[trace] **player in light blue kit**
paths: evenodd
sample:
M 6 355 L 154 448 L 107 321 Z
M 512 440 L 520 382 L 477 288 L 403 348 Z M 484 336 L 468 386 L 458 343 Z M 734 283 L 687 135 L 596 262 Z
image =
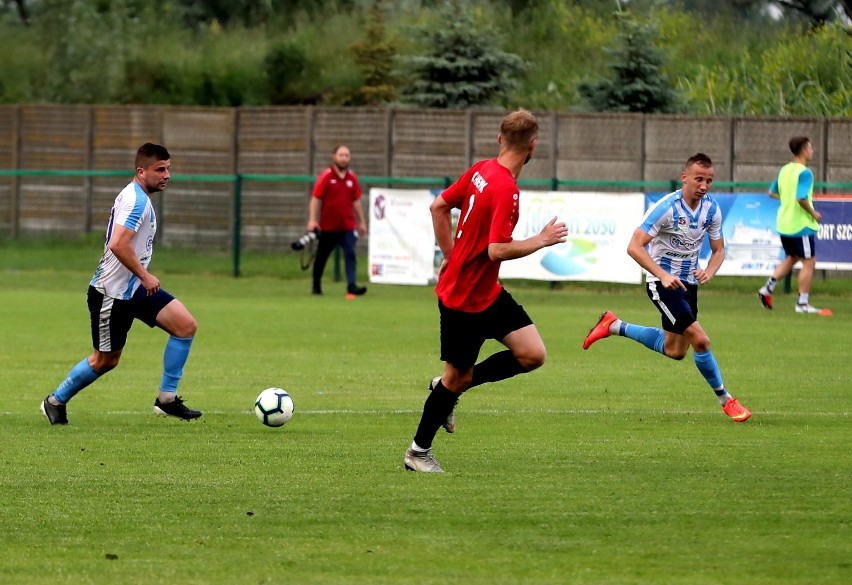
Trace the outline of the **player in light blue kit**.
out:
M 150 327 L 157 326 L 170 334 L 164 353 L 164 367 L 159 392 L 154 404 L 154 413 L 189 420 L 200 417 L 203 413 L 188 408 L 176 393 L 197 327 L 196 320 L 181 302 L 161 288 L 158 278 L 148 271 L 156 228 L 156 217 L 149 195 L 164 190 L 169 179 L 170 156 L 165 147 L 147 142 L 138 149 L 135 159 L 135 177 L 118 195 L 111 211 L 103 255 L 88 288 L 88 305 L 90 314 L 93 353 L 78 363 L 54 392 L 42 400 L 41 409 L 51 424 L 67 424 L 66 403 L 80 391 L 117 365 L 134 319 L 138 319 Z
M 682 174 L 683 188 L 665 196 L 648 210 L 641 225 L 636 229 L 626 251 L 646 272 L 647 294 L 662 316 L 662 329 L 631 324 L 623 321 L 610 311 L 605 311 L 582 344 L 585 351 L 598 340 L 614 335 L 628 337 L 654 351 L 676 360 L 684 359 L 691 345 L 696 366 L 716 394 L 725 413 L 737 422 L 747 421 L 752 414 L 726 391 L 717 362 L 711 351 L 709 337 L 697 320 L 698 310 L 697 295 L 699 286 L 707 283 L 716 274 L 725 257 L 724 242 L 721 232 L 722 217 L 717 203 L 707 193 L 712 183 L 714 172 L 711 159 L 705 154 L 697 153 L 688 159 Z M 705 234 L 709 236 L 711 255 L 705 269 L 698 262 Z

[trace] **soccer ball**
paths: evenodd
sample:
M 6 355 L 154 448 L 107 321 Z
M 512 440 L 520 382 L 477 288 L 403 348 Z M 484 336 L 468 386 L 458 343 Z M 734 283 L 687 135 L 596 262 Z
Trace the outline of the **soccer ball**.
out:
M 255 413 L 257 417 L 264 425 L 272 427 L 279 427 L 284 425 L 291 419 L 294 412 L 294 403 L 288 392 L 280 388 L 272 387 L 264 390 L 259 394 L 255 402 Z

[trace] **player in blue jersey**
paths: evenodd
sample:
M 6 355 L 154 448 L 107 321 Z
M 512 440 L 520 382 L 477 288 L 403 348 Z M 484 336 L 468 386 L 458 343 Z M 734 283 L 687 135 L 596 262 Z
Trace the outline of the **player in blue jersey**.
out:
M 654 351 L 676 360 L 682 360 L 691 345 L 696 366 L 717 396 L 724 412 L 736 422 L 745 422 L 752 414 L 727 392 L 716 360 L 710 348 L 710 338 L 697 320 L 698 310 L 697 294 L 699 286 L 707 283 L 716 274 L 725 257 L 724 242 L 721 231 L 722 216 L 717 203 L 708 193 L 714 174 L 712 161 L 706 154 L 698 153 L 688 159 L 682 174 L 682 188 L 663 197 L 647 211 L 641 225 L 636 229 L 626 251 L 646 272 L 647 294 L 661 314 L 662 329 L 637 325 L 622 321 L 611 311 L 606 310 L 584 340 L 583 349 L 587 349 L 598 340 L 614 335 L 628 337 Z M 705 234 L 709 237 L 711 255 L 705 268 L 700 267 L 698 260 Z
M 110 215 L 103 254 L 88 289 L 88 307 L 90 312 L 93 353 L 73 367 L 63 382 L 41 402 L 41 410 L 51 424 L 67 424 L 66 404 L 74 396 L 101 376 L 117 366 L 130 329 L 136 318 L 150 327 L 156 326 L 170 334 L 164 353 L 164 366 L 159 393 L 154 403 L 154 413 L 188 420 L 200 417 L 202 412 L 187 408 L 176 393 L 197 327 L 196 320 L 183 304 L 161 288 L 159 279 L 148 271 L 156 228 L 156 216 L 149 195 L 164 190 L 169 179 L 170 156 L 165 147 L 147 142 L 138 149 L 135 159 L 135 177 L 117 196 Z

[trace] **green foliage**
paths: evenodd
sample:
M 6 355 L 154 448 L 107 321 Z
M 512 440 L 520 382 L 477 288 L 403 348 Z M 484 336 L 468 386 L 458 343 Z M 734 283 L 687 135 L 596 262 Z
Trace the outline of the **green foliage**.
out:
M 267 41 L 246 29 L 234 29 L 224 33 L 218 26 L 212 26 L 200 31 L 178 30 L 182 37 L 167 36 L 164 41 L 153 46 L 140 48 L 125 63 L 125 80 L 117 100 L 127 103 L 224 106 L 256 105 L 268 103 L 267 87 L 262 64 Z
M 352 98 L 352 105 L 377 105 L 395 101 L 401 81 L 395 70 L 395 62 L 399 47 L 399 43 L 392 39 L 388 39 L 385 25 L 386 11 L 384 0 L 377 0 L 374 6 L 369 9 L 364 39 L 350 46 L 351 51 L 363 77 L 363 83 Z
M 362 32 L 356 24 L 359 20 L 351 13 L 340 10 L 336 11 L 328 10 L 322 14 L 322 18 L 315 18 L 306 13 L 288 14 L 287 21 L 289 28 L 275 34 L 275 38 L 282 38 L 302 48 L 308 60 L 308 72 L 304 79 L 304 93 L 313 101 L 327 105 L 346 105 L 363 82 L 358 66 L 354 61 L 352 50 L 347 49 L 362 38 Z
M 788 32 L 779 43 L 753 55 L 746 53 L 732 63 L 700 67 L 694 79 L 679 79 L 680 89 L 692 110 L 711 114 L 841 116 L 852 116 L 852 37 L 839 25 L 827 25 L 810 31 L 805 35 Z
M 281 42 L 272 46 L 265 58 L 263 64 L 267 79 L 269 102 L 276 105 L 299 103 L 301 98 L 300 88 L 307 72 L 307 59 L 300 47 L 290 42 Z
M 448 107 L 523 105 L 538 110 L 585 110 L 592 96 L 605 108 L 663 111 L 682 109 L 686 113 L 849 116 L 851 36 L 839 23 L 808 30 L 802 18 L 771 19 L 765 8 L 769 0 L 633 0 L 624 3 L 639 34 L 626 32 L 612 13 L 613 2 L 558 0 L 398 0 L 240 0 L 233 2 L 114 0 L 41 0 L 27 3 L 30 24 L 26 27 L 13 3 L 0 4 L 0 103 L 53 102 L 78 103 L 149 103 L 195 105 L 257 105 L 283 103 L 339 105 L 396 103 L 402 81 L 409 81 L 404 98 L 407 103 Z M 602 81 L 596 74 L 609 70 L 613 76 Z
M 136 43 L 143 42 L 134 32 L 139 22 L 137 13 L 130 0 L 118 0 L 108 3 L 92 2 L 85 0 L 44 0 L 42 26 L 40 30 L 42 41 L 48 56 L 40 81 L 44 88 L 42 97 L 49 101 L 76 103 L 90 103 L 107 102 L 121 90 L 125 63 L 136 47 Z
M 468 4 L 465 0 L 445 1 L 442 7 L 443 18 L 438 28 L 426 34 L 424 53 L 408 57 L 405 61 L 411 71 L 411 81 L 403 90 L 403 101 L 425 107 L 458 108 L 503 104 L 507 95 L 518 85 L 517 76 L 525 71 L 525 63 L 519 56 L 503 51 L 497 43 L 495 31 L 487 27 L 475 25 Z
M 22 27 L 15 25 L 3 25 L 0 19 L 0 54 L 2 58 L 0 62 L 0 103 L 23 103 L 36 101 L 40 99 L 38 84 L 33 72 L 43 69 L 48 58 L 42 49 L 36 44 L 32 42 L 32 34 Z
M 182 21 L 188 26 L 193 27 L 199 24 L 208 24 L 215 22 L 227 25 L 255 27 L 262 25 L 267 21 L 276 19 L 278 15 L 285 15 L 304 11 L 315 17 L 320 17 L 330 6 L 335 7 L 344 6 L 350 9 L 352 3 L 346 0 L 182 0 L 176 2 Z
M 579 84 L 588 78 L 590 71 L 601 70 L 604 66 L 604 54 L 601 48 L 611 43 L 617 31 L 611 18 L 604 18 L 591 9 L 561 0 L 538 0 L 516 16 L 504 12 L 497 15 L 497 28 L 501 30 L 518 30 L 523 32 L 507 36 L 507 49 L 523 57 L 527 65 L 527 73 L 520 85 L 513 94 L 513 100 L 530 108 L 543 110 L 578 109 L 585 103 L 577 89 Z
M 675 111 L 677 99 L 664 70 L 666 56 L 655 43 L 657 29 L 652 23 L 639 22 L 623 14 L 619 14 L 619 32 L 615 46 L 608 48 L 610 77 L 593 82 L 580 83 L 579 91 L 596 111 L 662 113 Z

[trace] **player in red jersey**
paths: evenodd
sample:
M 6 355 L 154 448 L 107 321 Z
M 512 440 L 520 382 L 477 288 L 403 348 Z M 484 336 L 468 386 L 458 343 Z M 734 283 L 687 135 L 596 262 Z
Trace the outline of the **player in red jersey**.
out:
M 544 363 L 546 354 L 545 346 L 532 320 L 497 280 L 501 261 L 524 257 L 542 248 L 564 242 L 567 235 L 567 226 L 553 217 L 539 234 L 524 240 L 513 240 L 512 233 L 518 220 L 519 204 L 518 176 L 532 156 L 537 142 L 538 124 L 530 112 L 520 109 L 502 119 L 498 137 L 499 153 L 496 158 L 476 163 L 432 203 L 431 210 L 436 239 L 444 257 L 436 289 L 440 315 L 441 358 L 445 363 L 444 373 L 430 384 L 431 392 L 424 405 L 423 412 L 414 440 L 404 457 L 405 469 L 424 472 L 443 472 L 431 451 L 432 441 L 442 424 L 450 433 L 454 428 L 454 408 L 461 394 L 471 387 L 501 380 L 536 369 Z M 497 340 L 508 348 L 476 363 L 480 349 L 487 339 Z M 452 235 L 452 208 L 460 209 L 458 227 Z
M 307 229 L 309 233 L 319 230 L 318 245 L 314 263 L 312 293 L 316 295 L 322 295 L 321 280 L 328 258 L 338 245 L 343 249 L 345 271 L 347 282 L 347 299 L 366 294 L 367 288 L 356 284 L 357 261 L 356 250 L 358 238 L 366 234 L 367 227 L 361 206 L 361 188 L 356 174 L 349 168 L 351 157 L 350 149 L 344 145 L 338 145 L 333 152 L 332 164 L 319 175 L 315 183 L 310 201 Z

